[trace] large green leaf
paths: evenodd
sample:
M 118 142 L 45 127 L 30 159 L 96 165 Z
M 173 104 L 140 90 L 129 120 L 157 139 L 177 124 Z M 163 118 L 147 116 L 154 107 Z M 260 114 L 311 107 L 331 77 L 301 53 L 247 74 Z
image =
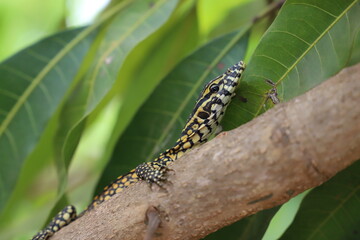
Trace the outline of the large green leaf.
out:
M 0 74 L 1 78 L 0 85 L 0 169 L 0 209 L 1 211 L 13 190 L 24 161 L 32 151 L 36 145 L 47 123 L 58 107 L 66 93 L 72 84 L 75 75 L 80 65 L 92 42 L 93 35 L 89 32 L 85 35 L 82 29 L 77 29 L 65 32 L 46 39 L 20 52 L 4 62 L 0 64 Z
M 247 44 L 248 36 L 242 31 L 220 38 L 201 48 L 180 63 L 158 86 L 135 116 L 117 144 L 111 160 L 105 170 L 98 186 L 98 191 L 119 175 L 123 174 L 141 162 L 152 160 L 158 154 L 175 142 L 191 111 L 201 89 L 204 84 L 224 71 L 229 67 L 243 58 Z
M 105 153 L 102 158 L 101 165 L 105 167 L 113 151 L 115 145 L 119 137 L 123 132 L 139 108 L 149 96 L 158 84 L 174 66 L 177 63 L 185 56 L 194 50 L 198 44 L 197 16 L 195 6 L 195 1 L 190 0 L 188 1 L 183 1 L 179 4 L 169 20 L 157 31 L 148 38 L 139 44 L 128 56 L 119 74 L 122 79 L 126 79 L 129 81 L 117 81 L 111 92 L 107 97 L 115 96 L 121 98 L 121 105 L 116 124 L 106 148 Z
M 123 82 L 129 81 L 118 74 L 124 61 L 127 56 L 137 44 L 147 37 L 162 25 L 168 19 L 178 0 L 165 1 L 167 0 L 160 0 L 156 2 L 150 0 L 137 0 L 125 5 L 110 19 L 106 21 L 106 23 L 100 30 L 94 46 L 95 50 L 91 61 L 87 60 L 82 66 L 83 75 L 77 76 L 81 79 L 76 87 L 67 100 L 61 113 L 59 130 L 55 140 L 57 148 L 56 157 L 60 172 L 64 173 L 70 161 L 75 150 L 85 124 L 85 119 L 95 108 L 113 86 L 116 79 Z M 60 173 L 61 193 L 65 186 L 66 175 Z
M 271 86 L 264 81 L 269 78 L 276 84 L 280 100 L 288 100 L 307 91 L 336 73 L 346 66 L 354 50 L 354 41 L 359 30 L 360 20 L 360 3 L 356 0 L 345 0 L 341 1 L 333 0 L 320 1 L 316 0 L 290 0 L 285 3 L 276 19 L 264 35 L 253 55 L 244 74 L 238 94 L 244 101 L 235 101 L 227 110 L 229 117 L 222 122 L 225 129 L 230 129 L 250 120 L 264 111 L 264 103 L 268 103 L 266 95 Z
M 299 212 L 295 218 L 294 222 L 281 238 L 285 240 L 289 239 L 328 240 L 326 239 L 339 240 L 355 240 L 360 239 L 360 161 L 358 161 L 345 170 L 339 173 L 333 178 L 327 182 L 311 191 L 305 198 L 300 207 Z

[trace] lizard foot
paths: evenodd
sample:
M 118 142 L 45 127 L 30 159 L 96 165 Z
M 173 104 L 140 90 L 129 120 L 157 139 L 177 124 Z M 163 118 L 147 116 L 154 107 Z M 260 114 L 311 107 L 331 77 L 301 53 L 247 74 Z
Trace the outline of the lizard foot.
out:
M 167 167 L 160 163 L 156 162 L 146 162 L 136 167 L 135 171 L 139 178 L 151 184 L 154 183 L 160 186 L 161 187 L 166 179 L 165 173 L 168 170 Z

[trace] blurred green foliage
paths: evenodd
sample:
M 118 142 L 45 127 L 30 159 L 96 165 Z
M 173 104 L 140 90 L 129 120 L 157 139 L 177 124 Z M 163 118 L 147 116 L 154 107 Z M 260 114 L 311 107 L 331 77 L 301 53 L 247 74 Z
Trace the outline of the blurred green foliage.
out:
M 114 1 L 88 26 L 61 32 L 42 40 L 0 63 L 0 239 L 27 239 L 42 227 L 48 217 L 70 202 L 82 210 L 89 203 L 93 195 L 112 179 L 144 161 L 150 160 L 175 141 L 203 84 L 237 61 L 245 59 L 248 65 L 236 96 L 229 108 L 222 124 L 226 130 L 239 126 L 273 106 L 266 96 L 271 87 L 264 82 L 268 78 L 276 83 L 280 99 L 286 101 L 303 93 L 330 77 L 345 67 L 359 62 L 360 4 L 355 0 L 338 1 L 290 0 L 278 11 L 277 2 L 262 0 L 235 0 L 227 1 L 199 0 L 124 0 Z M 66 28 L 68 12 L 65 1 L 9 1 L 1 0 L 0 5 L 0 37 L 2 59 L 45 36 Z M 306 196 L 300 195 L 281 207 L 260 212 L 212 235 L 207 239 L 277 239 L 289 225 L 288 236 L 297 236 L 298 228 L 305 221 L 315 228 L 321 225 L 321 220 L 334 213 L 330 211 L 313 220 L 302 213 L 323 205 L 318 197 L 324 192 L 315 190 Z M 334 178 L 332 184 L 324 185 L 327 196 L 335 193 L 337 181 L 346 186 L 347 178 Z M 290 225 L 304 196 L 306 205 L 300 207 L 300 212 L 295 224 Z M 349 192 L 358 194 L 359 179 L 351 178 L 355 180 Z M 357 209 L 353 208 L 355 216 L 360 216 Z M 343 224 L 353 219 L 342 218 Z M 333 202 L 333 208 L 342 203 Z M 354 171 L 354 166 L 345 171 Z
M 24 47 L 48 35 L 64 28 L 64 22 L 66 13 L 64 0 L 54 0 L 50 1 L 34 0 L 29 1 L 27 0 L 0 0 L 0 47 L 0 61 Z

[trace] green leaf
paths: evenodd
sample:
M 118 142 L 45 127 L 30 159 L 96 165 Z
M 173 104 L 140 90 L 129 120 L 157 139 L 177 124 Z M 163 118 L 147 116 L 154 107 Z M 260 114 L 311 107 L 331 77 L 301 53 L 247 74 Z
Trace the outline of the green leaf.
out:
M 257 213 L 251 216 L 245 218 L 229 226 L 223 228 L 212 234 L 211 234 L 204 238 L 206 240 L 230 239 L 233 240 L 261 240 L 272 218 L 278 210 L 279 206 L 274 208 L 268 209 Z
M 187 2 L 183 1 L 178 6 L 168 21 L 157 31 L 148 38 L 141 42 L 128 56 L 119 74 L 122 79 L 127 79 L 127 81 L 117 81 L 111 92 L 108 94 L 107 98 L 114 96 L 121 99 L 121 105 L 117 120 L 110 139 L 107 143 L 107 147 L 101 161 L 102 166 L 105 167 L 110 158 L 117 141 L 139 108 L 149 96 L 157 85 L 182 58 L 194 50 L 198 44 L 197 16 L 194 1 Z
M 281 206 L 272 219 L 262 239 L 263 240 L 269 240 L 278 239 L 285 231 L 290 225 L 294 219 L 298 210 L 303 199 L 311 190 L 312 189 L 310 189 L 294 197 L 284 204 L 281 205 Z
M 230 129 L 238 126 L 252 119 L 264 111 L 264 104 L 272 104 L 267 98 L 267 94 L 272 87 L 264 81 L 270 78 L 276 85 L 280 100 L 286 101 L 309 90 L 336 73 L 347 65 L 353 49 L 355 38 L 359 30 L 360 3 L 356 0 L 345 0 L 341 1 L 333 0 L 322 1 L 314 0 L 290 0 L 285 3 L 276 19 L 263 37 L 249 62 L 239 89 L 236 93 L 245 101 L 232 103 L 227 111 L 229 117 L 222 122 L 224 129 Z
M 93 55 L 88 58 L 81 67 L 83 73 L 77 77 L 81 79 L 67 100 L 61 113 L 59 130 L 56 139 L 57 150 L 55 155 L 58 165 L 60 173 L 65 173 L 71 159 L 79 141 L 86 122 L 86 118 L 95 108 L 104 97 L 111 89 L 118 78 L 122 83 L 129 80 L 118 75 L 126 57 L 139 42 L 146 38 L 161 26 L 168 18 L 176 5 L 177 0 L 160 0 L 155 2 L 152 0 L 138 0 L 126 4 L 118 8 L 115 15 L 106 21 L 106 24 L 100 27 L 96 42 L 93 47 L 95 49 Z M 66 181 L 66 174 L 60 174 L 60 195 L 63 193 Z
M 305 198 L 301 205 L 298 213 L 293 223 L 280 239 L 314 239 L 319 240 L 326 239 L 339 240 L 356 240 L 360 238 L 360 164 L 359 160 L 345 170 L 339 173 L 329 181 L 311 191 Z
M 244 30 L 218 39 L 206 45 L 195 52 L 180 63 L 158 86 L 145 103 L 139 110 L 124 133 L 119 140 L 115 148 L 112 158 L 104 172 L 98 186 L 98 191 L 119 175 L 125 173 L 137 164 L 154 159 L 159 152 L 164 150 L 175 142 L 191 111 L 200 91 L 204 84 L 224 71 L 229 67 L 243 58 L 247 45 L 248 35 L 244 34 Z
M 55 112 L 72 83 L 74 77 L 83 58 L 87 52 L 92 41 L 92 36 L 89 32 L 85 37 L 82 33 L 82 29 L 76 29 L 55 35 L 40 42 L 20 52 L 4 62 L 0 64 L 0 75 L 2 79 L 0 83 L 0 173 L 0 211 L 1 211 L 13 190 L 24 161 L 32 151 L 36 145 L 47 123 Z
M 199 26 L 202 37 L 208 38 L 225 34 L 235 30 L 240 26 L 248 24 L 266 8 L 267 1 L 259 0 L 239 0 L 216 1 L 210 0 L 203 0 L 201 1 L 197 1 L 197 6 L 199 18 Z

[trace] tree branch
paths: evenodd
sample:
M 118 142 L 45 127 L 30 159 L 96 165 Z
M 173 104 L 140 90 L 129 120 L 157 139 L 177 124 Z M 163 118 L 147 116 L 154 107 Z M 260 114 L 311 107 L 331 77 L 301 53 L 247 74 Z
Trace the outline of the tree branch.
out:
M 161 224 L 155 235 L 157 239 L 199 239 L 220 228 L 262 210 L 284 203 L 294 196 L 308 189 L 319 185 L 360 158 L 360 64 L 345 70 L 303 95 L 289 102 L 277 106 L 250 122 L 236 129 L 221 134 L 211 141 L 185 155 L 171 166 L 174 171 L 169 172 L 169 183 L 165 184 L 166 191 L 155 186 L 151 189 L 143 182 L 133 186 L 107 201 L 55 234 L 52 240 L 67 239 L 143 239 L 146 232 L 145 216 L 148 208 L 153 206 L 160 212 Z

